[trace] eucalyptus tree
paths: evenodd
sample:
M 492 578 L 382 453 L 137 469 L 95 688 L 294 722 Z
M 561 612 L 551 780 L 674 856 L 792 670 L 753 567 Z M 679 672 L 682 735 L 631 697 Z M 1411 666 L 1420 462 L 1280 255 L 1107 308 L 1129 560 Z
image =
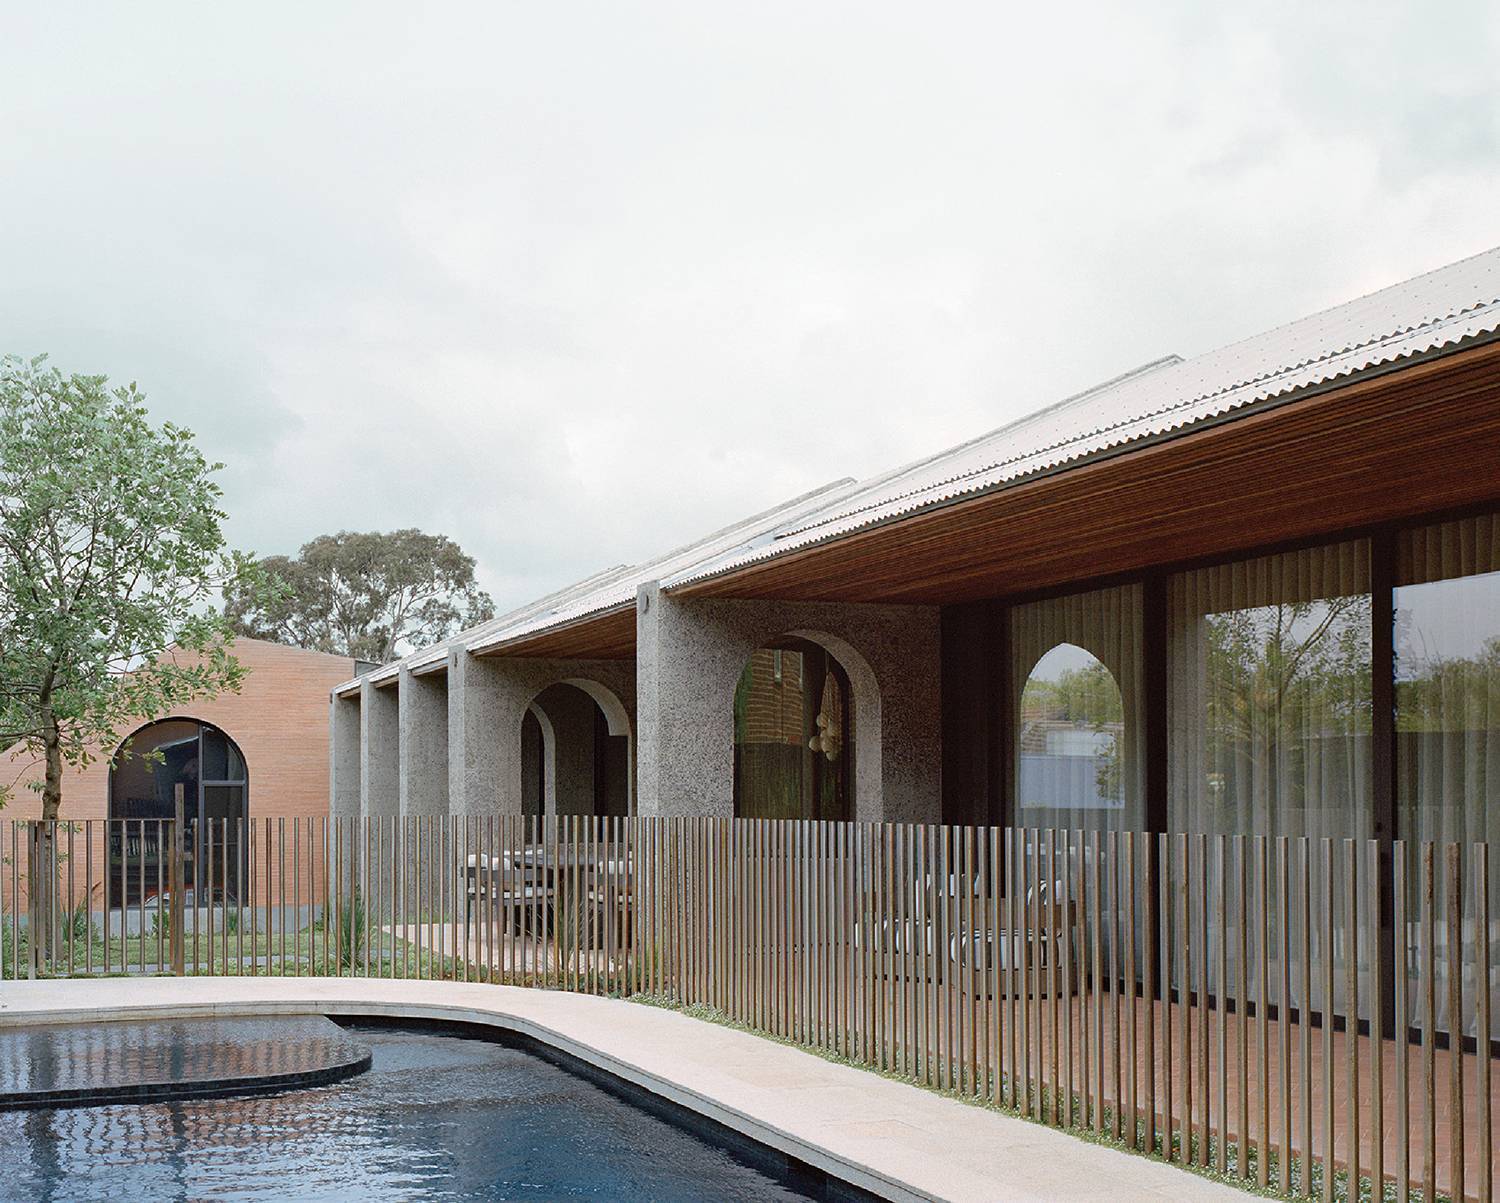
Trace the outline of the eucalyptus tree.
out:
M 239 634 L 383 664 L 407 650 L 435 643 L 494 616 L 493 601 L 476 583 L 474 559 L 448 538 L 410 528 L 386 532 L 341 532 L 320 536 L 304 544 L 296 557 L 270 556 L 258 563 L 271 588 L 235 587 L 225 593 L 225 612 Z

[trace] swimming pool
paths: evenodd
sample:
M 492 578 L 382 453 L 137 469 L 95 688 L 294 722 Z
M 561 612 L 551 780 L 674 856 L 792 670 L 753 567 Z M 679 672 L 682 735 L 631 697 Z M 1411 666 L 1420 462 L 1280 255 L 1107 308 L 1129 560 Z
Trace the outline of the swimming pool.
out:
M 465 1036 L 363 1027 L 356 1035 L 373 1053 L 370 1071 L 342 1083 L 268 1096 L 0 1113 L 0 1146 L 6 1150 L 0 1197 L 30 1200 L 451 1200 L 643 1199 L 673 1201 L 724 1199 L 763 1201 L 814 1198 L 816 1189 L 752 1155 L 728 1147 L 630 1103 L 617 1094 L 526 1049 Z

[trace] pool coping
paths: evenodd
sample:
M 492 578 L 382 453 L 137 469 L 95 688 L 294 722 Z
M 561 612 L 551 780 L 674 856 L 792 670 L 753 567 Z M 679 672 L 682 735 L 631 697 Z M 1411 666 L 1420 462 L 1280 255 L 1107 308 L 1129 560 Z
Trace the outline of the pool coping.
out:
M 417 1019 L 493 1028 L 531 1039 L 862 1191 L 890 1200 L 983 1200 L 1100 1199 L 1245 1200 L 1244 1192 L 1170 1166 L 950 1098 L 741 1031 L 639 1003 L 564 992 L 484 984 L 329 978 L 156 978 L 9 982 L 0 987 L 0 1028 L 32 1024 L 174 1018 L 316 1014 L 348 1018 Z

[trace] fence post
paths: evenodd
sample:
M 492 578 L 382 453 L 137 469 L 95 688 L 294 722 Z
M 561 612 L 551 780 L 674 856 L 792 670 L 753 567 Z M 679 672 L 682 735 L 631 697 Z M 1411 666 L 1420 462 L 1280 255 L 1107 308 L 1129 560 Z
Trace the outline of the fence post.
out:
M 183 858 L 185 854 L 184 827 L 184 786 L 179 782 L 174 789 L 174 814 L 171 843 L 172 851 L 171 860 L 170 909 L 169 913 L 172 973 L 179 977 L 185 974 L 185 947 L 183 926 L 185 913 Z
M 28 949 L 28 979 L 34 980 L 38 975 L 41 960 L 40 915 L 42 908 L 39 904 L 39 887 L 42 882 L 42 875 L 39 871 L 41 858 L 40 851 L 41 826 L 38 820 L 27 820 L 27 841 Z

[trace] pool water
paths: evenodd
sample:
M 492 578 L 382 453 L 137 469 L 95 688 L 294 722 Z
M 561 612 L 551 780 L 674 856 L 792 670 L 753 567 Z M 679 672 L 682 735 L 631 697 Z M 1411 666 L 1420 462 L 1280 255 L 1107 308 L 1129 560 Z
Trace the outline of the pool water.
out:
M 528 1051 L 479 1039 L 368 1028 L 356 1034 L 374 1053 L 370 1071 L 340 1084 L 267 1096 L 0 1113 L 0 1148 L 5 1149 L 0 1197 L 36 1201 L 220 1199 L 229 1200 L 789 1200 L 809 1197 L 732 1153 Z

